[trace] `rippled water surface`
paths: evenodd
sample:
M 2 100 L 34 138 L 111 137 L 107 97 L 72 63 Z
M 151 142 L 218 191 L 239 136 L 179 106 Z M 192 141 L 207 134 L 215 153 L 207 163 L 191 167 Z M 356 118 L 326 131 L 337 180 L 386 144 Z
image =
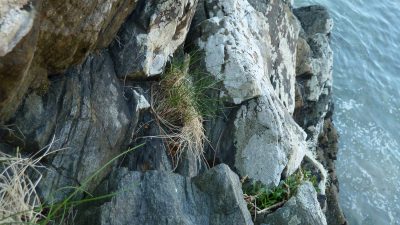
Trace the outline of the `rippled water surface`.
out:
M 340 199 L 342 207 L 351 225 L 400 225 L 400 88 L 400 0 L 295 0 L 296 7 L 314 4 L 321 4 L 328 8 L 335 22 L 335 26 L 332 36 L 332 47 L 334 51 L 334 79 L 335 123 L 340 133 L 340 149 L 337 166 L 340 183 Z

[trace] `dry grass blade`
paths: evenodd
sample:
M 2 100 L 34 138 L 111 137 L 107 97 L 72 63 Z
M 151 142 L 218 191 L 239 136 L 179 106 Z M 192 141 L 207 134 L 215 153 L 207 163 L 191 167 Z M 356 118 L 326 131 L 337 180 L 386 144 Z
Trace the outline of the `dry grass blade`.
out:
M 51 148 L 52 144 L 51 144 L 34 155 L 28 158 L 23 157 L 18 151 L 18 148 L 15 156 L 10 155 L 0 152 L 0 167 L 1 171 L 0 176 L 0 224 L 36 224 L 40 218 L 43 218 L 38 209 L 41 205 L 39 197 L 36 191 L 36 188 L 42 177 L 38 169 L 41 165 L 39 163 L 41 159 L 57 151 L 52 151 Z M 36 180 L 32 180 L 28 173 L 37 173 Z

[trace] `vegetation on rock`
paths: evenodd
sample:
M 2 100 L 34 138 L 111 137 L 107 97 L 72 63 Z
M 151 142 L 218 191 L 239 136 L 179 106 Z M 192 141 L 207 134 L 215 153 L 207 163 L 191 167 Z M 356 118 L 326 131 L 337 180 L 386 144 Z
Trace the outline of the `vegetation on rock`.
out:
M 265 185 L 258 181 L 256 182 L 249 182 L 246 176 L 242 181 L 242 186 L 245 200 L 247 204 L 249 210 L 254 218 L 258 214 L 271 212 L 280 207 L 294 195 L 296 194 L 298 188 L 302 182 L 307 181 L 311 182 L 318 193 L 319 191 L 318 186 L 317 177 L 311 174 L 311 172 L 299 168 L 296 172 L 284 180 L 280 182 L 278 186 L 273 188 L 269 188 Z
M 203 156 L 204 145 L 207 141 L 203 125 L 204 120 L 208 117 L 216 114 L 220 100 L 216 97 L 211 97 L 210 90 L 216 90 L 216 83 L 210 75 L 203 72 L 199 72 L 193 65 L 196 57 L 186 55 L 182 60 L 173 60 L 162 76 L 161 80 L 152 89 L 151 108 L 156 117 L 158 123 L 161 130 L 161 137 L 165 138 L 170 156 L 173 158 L 175 166 L 177 165 L 182 154 L 185 150 L 191 153 L 200 161 Z

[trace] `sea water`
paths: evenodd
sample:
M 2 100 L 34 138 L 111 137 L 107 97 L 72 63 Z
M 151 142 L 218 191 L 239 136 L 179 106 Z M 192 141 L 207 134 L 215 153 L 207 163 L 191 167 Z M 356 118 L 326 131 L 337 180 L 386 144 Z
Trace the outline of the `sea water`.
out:
M 400 0 L 294 0 L 295 7 L 317 4 L 326 6 L 334 20 L 335 24 L 332 34 L 331 45 L 334 52 L 334 86 L 333 91 L 335 106 L 334 122 L 340 134 L 339 146 L 340 146 L 337 163 L 337 172 L 340 184 L 340 203 L 350 225 L 400 225 Z

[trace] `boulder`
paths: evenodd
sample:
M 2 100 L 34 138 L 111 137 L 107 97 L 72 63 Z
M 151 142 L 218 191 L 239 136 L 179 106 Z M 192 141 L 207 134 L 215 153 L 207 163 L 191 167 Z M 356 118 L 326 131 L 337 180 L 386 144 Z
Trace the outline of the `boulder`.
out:
M 293 113 L 295 101 L 295 77 L 296 43 L 300 29 L 300 24 L 292 13 L 289 5 L 282 1 L 271 1 L 263 3 L 258 1 L 234 0 L 222 1 L 203 1 L 205 13 L 199 13 L 198 17 L 208 16 L 207 20 L 195 19 L 200 23 L 195 25 L 191 37 L 196 45 L 204 54 L 205 69 L 214 76 L 217 80 L 222 81 L 227 101 L 236 104 L 265 94 L 267 84 L 271 83 L 276 94 L 289 112 Z
M 63 1 L 40 1 L 15 0 L 13 1 L 1 1 L 0 6 L 0 77 L 1 81 L 0 86 L 0 123 L 6 122 L 15 112 L 30 87 L 38 88 L 47 82 L 47 76 L 64 72 L 70 65 L 81 63 L 92 50 L 106 47 L 111 42 L 121 25 L 136 6 L 137 0 L 93 0 L 83 1 L 79 0 Z
M 13 2 L 5 1 L 0 2 L 0 24 L 2 25 L 0 28 L 0 40 L 2 40 L 0 44 L 0 57 L 4 56 L 12 50 L 21 40 L 25 35 L 27 35 L 32 28 L 35 17 L 36 12 L 34 8 L 31 8 L 30 3 L 26 0 L 22 0 L 18 1 L 11 1 Z
M 184 41 L 196 8 L 197 0 L 170 0 L 164 1 L 158 0 L 152 1 L 142 0 L 133 14 L 123 26 L 116 39 L 111 46 L 112 55 L 116 66 L 116 71 L 119 78 L 137 78 L 139 77 L 144 78 L 156 75 L 161 74 L 167 62 L 175 51 Z
M 223 132 L 221 140 L 223 140 L 217 147 L 218 151 L 216 156 L 223 162 L 227 162 L 242 176 L 247 176 L 260 181 L 269 186 L 275 186 L 279 184 L 281 177 L 289 175 L 297 169 L 301 162 L 307 150 L 307 145 L 305 141 L 306 136 L 304 132 L 294 121 L 283 105 L 273 93 L 271 96 L 266 95 L 249 101 L 244 104 L 234 113 L 235 118 L 231 118 L 227 127 Z
M 281 225 L 285 224 L 292 225 L 327 225 L 326 219 L 321 209 L 317 199 L 317 194 L 313 186 L 310 182 L 305 182 L 298 187 L 296 195 L 291 198 L 280 208 L 271 214 L 258 216 L 255 224 L 260 225 Z
M 89 207 L 78 220 L 79 225 L 89 224 L 110 225 L 118 224 L 123 225 L 163 225 L 171 224 L 194 225 L 229 225 L 234 224 L 249 225 L 254 223 L 251 220 L 250 214 L 246 207 L 238 176 L 230 170 L 228 166 L 224 165 L 218 165 L 205 173 L 194 178 L 185 177 L 174 173 L 162 171 L 133 172 L 121 167 L 108 181 L 103 184 L 103 189 L 108 193 L 117 193 L 110 201 L 99 206 Z

